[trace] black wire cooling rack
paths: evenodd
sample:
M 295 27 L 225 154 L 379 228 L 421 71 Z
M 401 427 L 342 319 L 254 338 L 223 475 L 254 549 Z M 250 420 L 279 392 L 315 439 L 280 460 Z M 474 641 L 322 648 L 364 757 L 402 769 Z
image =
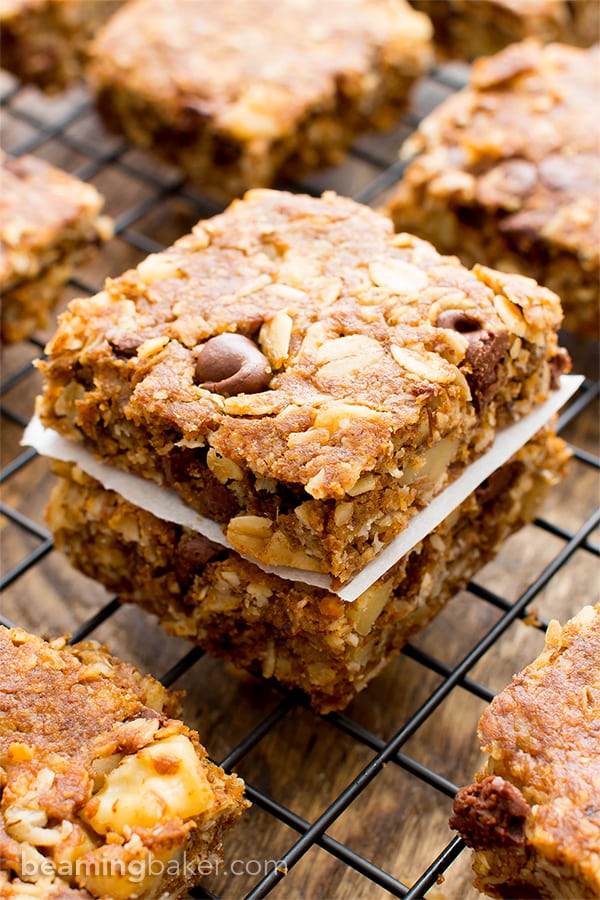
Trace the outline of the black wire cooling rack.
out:
M 249 900 L 267 896 L 289 897 L 285 877 L 315 846 L 364 878 L 355 894 L 328 888 L 328 897 L 389 895 L 408 898 L 447 896 L 439 885 L 465 846 L 449 832 L 418 874 L 409 878 L 392 866 L 380 865 L 329 833 L 391 763 L 408 777 L 432 789 L 448 809 L 457 787 L 444 768 L 422 763 L 411 739 L 418 735 L 436 733 L 436 719 L 448 697 L 462 691 L 487 704 L 495 693 L 471 673 L 487 653 L 496 651 L 512 627 L 545 629 L 547 623 L 531 606 L 553 587 L 560 572 L 584 556 L 596 566 L 600 550 L 592 535 L 600 522 L 597 510 L 574 524 L 538 518 L 530 529 L 553 540 L 552 549 L 513 597 L 480 581 L 469 585 L 466 595 L 471 609 L 478 605 L 495 610 L 493 623 L 475 633 L 458 658 L 449 662 L 417 639 L 402 651 L 421 671 L 436 675 L 434 686 L 409 713 L 399 713 L 387 735 L 363 724 L 351 711 L 322 717 L 341 736 L 362 747 L 367 756 L 356 774 L 311 819 L 299 814 L 264 788 L 247 781 L 248 798 L 267 816 L 295 832 L 278 855 L 279 865 L 259 874 L 242 894 Z M 99 182 L 114 179 L 116 240 L 140 257 L 158 250 L 188 229 L 194 220 L 219 212 L 219 207 L 167 169 L 102 131 L 89 98 L 81 86 L 57 100 L 49 100 L 7 76 L 2 84 L 3 146 L 12 154 L 35 153 L 63 165 L 83 179 Z M 18 438 L 31 412 L 20 401 L 34 375 L 30 360 L 43 352 L 43 335 L 27 341 L 28 353 L 4 356 L 0 389 L 5 455 L 0 477 L 4 495 L 0 510 L 5 525 L 22 534 L 25 550 L 16 561 L 3 553 L 2 590 L 17 590 L 11 618 L 19 618 L 18 582 L 52 553 L 50 532 L 16 502 L 11 487 L 19 478 L 22 484 L 35 460 L 35 451 L 19 449 Z M 402 167 L 397 160 L 398 147 L 426 112 L 463 83 L 464 68 L 435 69 L 418 85 L 412 110 L 391 134 L 361 138 L 353 147 L 347 164 L 285 188 L 313 193 L 332 188 L 366 203 L 376 203 L 401 175 Z M 285 720 L 300 714 L 311 715 L 303 697 L 264 685 L 279 692 L 272 708 L 246 731 L 219 763 L 244 775 L 244 759 Z M 582 420 L 594 431 L 592 408 L 597 400 L 599 385 L 588 377 L 559 421 L 558 429 L 568 437 Z M 117 598 L 110 598 L 71 630 L 73 642 L 90 636 L 121 609 Z M 168 687 L 194 668 L 204 653 L 194 647 L 170 666 L 160 679 Z M 72 295 L 95 293 L 107 273 L 98 269 L 90 276 L 80 275 L 70 283 Z M 571 445 L 579 472 L 597 472 L 600 461 L 588 448 Z M 163 211 L 174 204 L 185 204 L 185 222 L 175 216 L 180 232 L 165 234 Z M 427 822 L 416 811 L 404 818 L 402 827 L 427 829 Z M 229 898 L 242 896 L 231 879 L 220 887 Z M 571 613 L 595 598 L 589 594 L 574 598 Z M 126 204 L 120 205 L 119 179 L 128 185 Z M 192 897 L 215 898 L 207 888 L 198 888 Z M 52 622 L 39 621 L 40 632 L 57 628 Z M 296 882 L 293 896 L 309 896 Z M 13 624 L 0 609 L 0 624 Z M 466 742 L 477 744 L 473 728 Z M 134 650 L 135 634 L 129 637 Z

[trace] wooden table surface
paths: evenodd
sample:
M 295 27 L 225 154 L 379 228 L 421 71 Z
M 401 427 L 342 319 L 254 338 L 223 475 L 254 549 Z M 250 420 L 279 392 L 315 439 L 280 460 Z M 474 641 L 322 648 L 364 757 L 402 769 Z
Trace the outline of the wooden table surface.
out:
M 212 758 L 220 762 L 267 714 L 274 713 L 272 727 L 236 764 L 237 770 L 254 789 L 284 805 L 295 816 L 313 823 L 372 760 L 376 745 L 391 739 L 442 683 L 444 669 L 452 669 L 502 616 L 503 611 L 469 592 L 462 592 L 413 644 L 414 652 L 399 656 L 345 712 L 347 719 L 318 717 L 274 688 L 205 655 L 174 683 L 186 691 L 183 716 L 199 733 Z M 136 150 L 120 151 L 120 140 L 105 133 L 80 87 L 49 100 L 32 89 L 17 89 L 3 112 L 2 146 L 9 152 L 36 144 L 33 152 L 92 181 L 107 196 L 107 211 L 124 230 L 77 274 L 78 284 L 67 287 L 63 301 L 138 262 L 152 241 L 168 244 L 214 208 L 194 191 L 165 190 L 157 200 L 157 189 L 145 176 L 176 181 L 175 174 Z M 453 838 L 447 826 L 452 786 L 468 782 L 481 762 L 476 737 L 476 723 L 486 704 L 478 693 L 460 686 L 455 686 L 402 746 L 403 759 L 389 762 L 327 830 L 327 835 L 405 884 L 411 885 Z M 74 631 L 111 598 L 96 584 L 73 571 L 59 552 L 40 552 L 40 559 L 11 583 L 0 598 L 0 613 L 10 621 L 46 637 Z M 205 887 L 222 898 L 243 898 L 266 870 L 296 842 L 299 833 L 256 802 L 226 843 L 227 871 L 206 880 Z M 313 845 L 273 890 L 272 897 L 356 900 L 392 895 L 324 848 Z M 121 607 L 91 634 L 118 655 L 160 677 L 191 648 L 185 642 L 165 636 L 152 617 L 133 607 Z M 513 602 L 565 545 L 565 541 L 532 524 L 510 539 L 496 560 L 480 573 L 478 584 Z M 19 458 L 22 423 L 31 415 L 40 377 L 27 365 L 40 354 L 37 345 L 27 342 L 2 349 L 3 383 L 16 382 L 3 394 L 2 465 Z M 530 611 L 543 619 L 565 619 L 596 598 L 599 568 L 597 555 L 580 548 L 537 595 Z M 410 128 L 405 123 L 389 134 L 363 138 L 347 164 L 314 176 L 305 183 L 312 191 L 329 187 L 354 196 L 396 158 L 398 146 Z M 498 691 L 542 649 L 543 631 L 517 620 L 471 670 L 470 677 L 488 690 Z M 596 470 L 574 460 L 566 480 L 554 489 L 542 513 L 545 519 L 573 533 L 593 514 L 599 492 Z M 43 512 L 52 483 L 46 460 L 35 459 L 3 482 L 4 505 L 44 527 Z M 41 539 L 16 524 L 13 517 L 2 516 L 2 568 L 6 574 L 41 546 Z M 469 854 L 464 851 L 426 895 L 431 898 L 472 898 Z M 598 452 L 598 409 L 592 402 L 564 433 L 574 446 Z M 598 368 L 597 345 L 578 343 L 566 336 L 574 359 L 574 370 L 594 376 Z M 421 115 L 448 91 L 424 81 L 416 92 L 415 109 Z M 49 126 L 81 107 L 69 126 L 40 144 L 40 121 Z M 413 762 L 436 772 L 446 794 L 412 774 Z M 347 724 L 370 734 L 371 747 L 345 731 Z M 419 654 L 431 654 L 437 672 L 419 660 Z M 89 149 L 106 155 L 106 162 L 94 163 Z M 0 86 L 9 93 L 16 85 L 7 77 Z

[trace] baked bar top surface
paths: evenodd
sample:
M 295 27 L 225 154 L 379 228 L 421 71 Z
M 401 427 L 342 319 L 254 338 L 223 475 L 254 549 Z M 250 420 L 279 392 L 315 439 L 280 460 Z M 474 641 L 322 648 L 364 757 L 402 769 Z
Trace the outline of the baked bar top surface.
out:
M 554 620 L 548 630 L 545 649 L 535 662 L 526 668 L 492 703 L 481 718 L 479 732 L 482 749 L 491 755 L 489 770 L 515 785 L 532 808 L 526 827 L 526 838 L 539 852 L 568 864 L 575 863 L 591 882 L 600 887 L 600 862 L 598 858 L 600 830 L 600 605 L 585 608 L 562 628 Z
M 95 188 L 33 156 L 24 156 L 16 160 L 0 153 L 0 286 L 7 288 L 24 279 L 36 276 L 49 260 L 48 251 L 60 250 L 64 241 L 70 246 L 79 239 L 83 242 L 96 238 L 95 221 L 103 202 L 102 197 Z M 39 265 L 36 266 L 35 254 L 39 254 Z
M 593 114 L 600 91 L 600 47 L 585 50 L 554 44 L 543 47 L 534 41 L 524 41 L 474 64 L 470 86 L 449 99 L 426 119 L 415 136 L 404 145 L 404 155 L 418 154 L 406 176 L 412 184 L 425 186 L 428 192 L 464 207 L 479 207 L 500 217 L 499 230 L 519 242 L 524 253 L 535 239 L 577 253 L 585 264 L 598 264 L 600 248 L 597 237 L 600 224 L 600 168 L 597 161 L 600 142 L 600 119 Z
M 237 138 L 269 139 L 286 134 L 309 105 L 335 97 L 336 91 L 345 89 L 344 80 L 350 78 L 360 94 L 362 78 L 372 82 L 378 69 L 405 63 L 407 72 L 421 71 L 431 32 L 430 21 L 402 0 L 347 0 L 326 4 L 315 0 L 286 0 L 278 3 L 262 0 L 242 3 L 237 0 L 192 0 L 174 5 L 170 0 L 137 0 L 121 10 L 99 34 L 92 48 L 94 80 L 122 85 L 168 110 L 185 113 L 191 121 L 209 119 Z
M 127 421 L 141 426 L 154 453 L 208 447 L 261 477 L 301 484 L 314 498 L 339 497 L 354 487 L 363 473 L 396 466 L 399 443 L 429 446 L 436 435 L 477 419 L 471 392 L 494 380 L 495 366 L 511 341 L 542 345 L 561 320 L 558 298 L 531 280 L 478 267 L 468 271 L 453 257 L 441 257 L 430 244 L 407 235 L 394 235 L 391 221 L 364 206 L 329 193 L 319 199 L 260 189 L 233 203 L 225 213 L 198 224 L 190 235 L 113 281 L 95 298 L 72 302 L 47 350 L 46 392 L 38 410 L 46 423 L 71 437 L 102 441 L 103 428 L 110 427 L 119 442 Z M 231 332 L 251 338 L 248 358 L 236 363 Z M 228 383 L 216 359 L 221 354 L 232 357 L 238 370 Z M 204 365 L 206 351 L 220 334 L 227 333 L 225 350 L 215 343 L 215 358 Z M 259 377 L 250 394 L 241 373 L 246 365 Z M 135 453 L 131 450 L 126 466 L 135 469 Z M 123 466 L 115 443 L 114 462 Z M 422 418 L 430 410 L 431 426 Z
M 131 666 L 110 656 L 101 647 L 91 644 L 72 647 L 51 644 L 20 631 L 12 632 L 0 627 L 0 755 L 7 753 L 11 743 L 24 741 L 38 753 L 62 752 L 72 756 L 87 753 L 86 746 L 92 738 L 111 729 L 114 725 L 142 714 L 146 707 L 173 714 L 177 712 L 177 697 L 168 693 L 152 677 L 144 677 Z

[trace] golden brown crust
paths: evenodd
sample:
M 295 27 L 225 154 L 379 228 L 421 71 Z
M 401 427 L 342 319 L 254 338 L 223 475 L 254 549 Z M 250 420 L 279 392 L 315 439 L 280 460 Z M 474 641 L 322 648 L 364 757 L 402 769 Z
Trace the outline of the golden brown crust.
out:
M 0 855 L 1 859 L 0 894 L 10 897 L 125 897 L 132 893 L 150 900 L 168 883 L 176 894 L 197 881 L 197 863 L 221 852 L 222 834 L 244 810 L 243 783 L 209 762 L 195 732 L 170 716 L 177 712 L 179 698 L 93 642 L 69 647 L 62 638 L 48 643 L 21 630 L 0 628 Z M 167 869 L 180 851 L 188 855 L 189 868 Z
M 555 620 L 549 625 L 544 652 L 496 698 L 480 720 L 479 733 L 482 749 L 489 754 L 487 770 L 481 774 L 481 779 L 488 775 L 504 780 L 518 790 L 530 808 L 524 822 L 524 841 L 521 847 L 506 848 L 491 831 L 484 841 L 473 835 L 478 830 L 468 825 L 464 836 L 479 850 L 475 863 L 479 887 L 494 896 L 505 896 L 509 886 L 536 888 L 542 897 L 597 897 L 600 890 L 600 863 L 598 859 L 600 790 L 600 604 L 585 608 L 562 628 Z
M 466 264 L 482 262 L 510 271 L 521 271 L 558 292 L 565 306 L 568 326 L 592 333 L 598 326 L 598 286 L 600 210 L 600 170 L 597 164 L 600 124 L 593 112 L 600 87 L 599 47 L 585 51 L 557 44 L 545 47 L 528 40 L 474 64 L 469 87 L 455 95 L 431 113 L 401 151 L 408 158 L 414 156 L 388 208 L 398 228 L 412 230 L 433 241 L 441 251 L 458 253 Z
M 410 517 L 493 441 L 496 429 L 520 417 L 548 395 L 558 354 L 555 331 L 561 319 L 558 298 L 532 281 L 479 267 L 470 271 L 409 234 L 394 236 L 390 221 L 354 201 L 326 193 L 322 199 L 260 189 L 233 203 L 225 213 L 198 224 L 188 236 L 113 281 L 95 298 L 72 302 L 47 350 L 45 394 L 38 409 L 46 425 L 81 441 L 106 461 L 172 487 L 196 510 L 222 522 L 235 550 L 268 564 L 325 571 L 344 581 L 405 527 Z M 215 336 L 235 332 L 252 339 L 255 351 L 270 371 L 267 389 L 247 394 L 243 386 L 221 393 L 204 372 L 198 385 L 198 360 Z M 456 314 L 449 324 L 444 316 L 452 309 Z

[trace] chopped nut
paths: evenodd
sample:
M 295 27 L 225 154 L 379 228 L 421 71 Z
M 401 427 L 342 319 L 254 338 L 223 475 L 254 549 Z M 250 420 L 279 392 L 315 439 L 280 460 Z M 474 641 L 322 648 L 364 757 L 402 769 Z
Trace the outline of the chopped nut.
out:
M 73 418 L 75 415 L 75 404 L 85 395 L 85 389 L 83 385 L 76 381 L 70 381 L 61 392 L 55 402 L 54 406 L 54 410 L 57 416 L 63 417 L 64 416 Z
M 419 456 L 418 461 L 420 465 L 418 469 L 405 466 L 403 474 L 399 480 L 401 484 L 411 485 L 415 480 L 428 479 L 435 485 L 447 470 L 456 452 L 457 442 L 455 438 L 447 437 L 434 444 Z
M 93 760 L 92 765 L 92 769 L 94 776 L 93 788 L 94 792 L 98 791 L 104 782 L 105 778 L 121 761 L 123 757 L 123 753 L 114 753 L 104 757 L 99 757 Z
M 392 355 L 398 364 L 411 374 L 434 383 L 448 383 L 456 380 L 457 368 L 438 355 L 424 349 L 416 351 L 393 344 L 390 349 Z
M 353 422 L 359 421 L 363 419 L 374 421 L 381 419 L 381 414 L 377 411 L 363 405 L 347 403 L 341 401 L 331 403 L 318 409 L 314 422 L 314 429 L 326 429 L 331 434 Z
M 274 675 L 276 663 L 276 654 L 274 642 L 269 640 L 262 663 L 262 673 L 264 678 L 270 678 Z
M 239 465 L 232 460 L 219 454 L 212 446 L 208 451 L 206 461 L 209 469 L 221 484 L 225 484 L 231 480 L 239 481 L 243 479 L 243 471 Z
M 8 749 L 9 759 L 14 762 L 29 762 L 33 757 L 33 752 L 31 747 L 20 742 L 10 742 Z
M 451 309 L 471 311 L 475 312 L 477 308 L 472 300 L 462 291 L 445 288 L 443 293 L 434 300 L 429 307 L 428 318 L 431 323 L 435 323 L 443 311 Z
M 391 595 L 392 589 L 392 581 L 388 581 L 381 583 L 377 582 L 360 595 L 353 603 L 348 605 L 348 616 L 358 634 L 365 636 L 369 633 L 374 623 L 383 610 Z
M 112 831 L 122 834 L 130 827 L 144 827 L 151 828 L 176 816 L 184 820 L 197 815 L 213 805 L 214 797 L 191 741 L 185 735 L 176 735 L 145 747 L 132 756 L 127 756 L 106 777 L 103 787 L 87 804 L 82 817 L 99 835 Z M 168 771 L 160 772 L 162 759 L 166 757 L 178 760 L 176 771 L 170 765 Z M 140 805 L 140 796 L 145 799 Z
M 273 494 L 277 494 L 277 483 L 274 479 L 266 477 L 257 477 L 255 480 L 255 487 L 257 491 L 265 491 Z
M 36 846 L 53 846 L 61 839 L 57 830 L 45 827 L 48 820 L 45 812 L 40 809 L 31 809 L 21 806 L 13 805 L 7 807 L 4 812 L 7 833 L 16 840 L 30 843 Z
M 148 285 L 160 280 L 176 277 L 180 274 L 180 268 L 176 260 L 162 253 L 158 254 L 152 254 L 148 256 L 138 264 L 137 269 L 138 275 L 143 282 Z
M 260 416 L 274 414 L 280 411 L 286 403 L 275 391 L 270 391 L 259 394 L 240 395 L 229 397 L 225 397 L 223 401 L 223 407 L 225 412 L 230 415 L 253 415 Z
M 137 356 L 141 359 L 149 358 L 164 349 L 169 342 L 169 336 L 162 336 L 161 337 L 151 338 L 143 342 L 137 349 Z
M 273 369 L 279 369 L 288 358 L 293 324 L 292 318 L 285 311 L 279 311 L 269 322 L 265 322 L 261 328 L 259 335 L 259 342 Z
M 272 534 L 272 519 L 251 515 L 233 517 L 228 524 L 226 535 L 231 544 L 239 553 L 254 556 L 260 556 Z
M 326 341 L 318 348 L 315 355 L 315 360 L 319 367 L 319 378 L 351 375 L 371 366 L 376 366 L 384 359 L 385 352 L 377 340 L 360 335 L 350 335 Z
M 269 565 L 276 566 L 283 566 L 311 571 L 321 571 L 323 564 L 301 549 L 291 547 L 285 536 L 280 531 L 273 532 L 273 522 L 265 517 L 247 515 L 236 517 L 230 520 L 227 530 L 227 537 L 232 545 L 240 554 L 254 557 Z
M 347 493 L 351 496 L 354 497 L 374 489 L 377 483 L 376 477 L 372 473 L 368 473 L 359 478 L 359 479 L 352 488 L 348 489 Z
M 335 302 L 342 292 L 342 281 L 338 278 L 329 278 L 319 287 L 321 300 L 325 305 L 329 305 Z
M 307 296 L 305 292 L 297 288 L 280 282 L 269 284 L 268 293 L 296 303 L 301 303 L 307 300 Z
M 53 861 L 39 851 L 27 841 L 21 843 L 20 850 L 20 877 L 24 882 L 33 883 L 39 881 L 39 873 L 44 872 L 48 872 L 48 868 L 53 869 L 54 865 Z M 36 899 L 40 896 L 39 891 L 39 887 L 35 885 L 30 895 L 27 890 L 23 890 L 23 900 L 30 896 Z
M 340 527 L 346 524 L 351 520 L 353 512 L 353 504 L 350 502 L 344 502 L 338 504 L 335 509 L 334 518 L 336 526 Z
M 414 294 L 424 289 L 428 283 L 427 275 L 421 270 L 412 264 L 399 259 L 385 259 L 374 261 L 369 264 L 369 272 L 371 279 L 376 286 L 385 288 L 397 294 Z
M 505 325 L 511 332 L 522 338 L 526 337 L 528 329 L 525 320 L 519 307 L 514 303 L 502 295 L 496 294 L 493 299 L 495 309 Z

